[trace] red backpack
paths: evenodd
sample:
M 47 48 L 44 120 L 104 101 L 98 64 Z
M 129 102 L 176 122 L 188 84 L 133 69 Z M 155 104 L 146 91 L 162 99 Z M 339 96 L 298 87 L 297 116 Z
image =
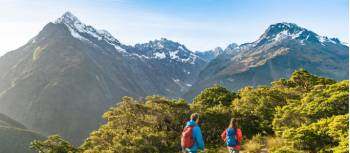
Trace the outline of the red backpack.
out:
M 192 131 L 194 127 L 195 126 L 186 126 L 183 131 L 181 137 L 181 146 L 185 148 L 188 148 L 193 146 L 194 145 L 193 134 L 192 136 Z

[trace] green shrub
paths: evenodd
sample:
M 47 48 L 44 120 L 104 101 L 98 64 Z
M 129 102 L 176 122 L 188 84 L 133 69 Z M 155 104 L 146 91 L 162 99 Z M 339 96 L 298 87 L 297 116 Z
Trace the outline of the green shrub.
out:
M 279 148 L 276 148 L 276 150 L 270 152 L 273 153 L 305 153 L 302 151 L 300 151 L 293 148 L 289 146 L 283 146 Z
M 251 141 L 246 142 L 243 146 L 244 151 L 246 151 L 250 153 L 259 153 L 262 146 L 261 144 L 255 141 L 249 140 Z

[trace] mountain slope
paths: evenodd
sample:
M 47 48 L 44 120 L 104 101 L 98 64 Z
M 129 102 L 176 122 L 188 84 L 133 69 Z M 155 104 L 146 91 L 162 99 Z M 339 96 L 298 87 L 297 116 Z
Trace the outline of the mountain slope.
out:
M 56 133 L 61 135 L 76 144 L 80 143 L 90 131 L 97 128 L 102 122 L 101 115 L 111 106 L 118 102 L 122 96 L 142 97 L 155 94 L 173 97 L 180 96 L 189 89 L 205 62 L 186 49 L 183 45 L 167 40 L 170 45 L 164 44 L 164 48 L 160 49 L 150 48 L 166 54 L 166 58 L 159 59 L 146 53 L 147 48 L 123 45 L 105 30 L 98 30 L 81 22 L 72 14 L 68 12 L 53 23 L 47 24 L 40 33 L 26 44 L 18 49 L 8 53 L 0 58 L 0 111 L 19 121 L 29 128 L 40 132 L 46 135 Z
M 348 46 L 343 45 L 338 39 L 320 36 L 313 32 L 304 28 L 298 26 L 292 23 L 279 23 L 271 25 L 257 41 L 241 45 L 236 47 L 238 51 L 236 51 L 232 54 L 224 54 L 211 61 L 205 69 L 201 72 L 197 81 L 192 88 L 184 97 L 189 100 L 195 95 L 203 89 L 214 84 L 218 83 L 235 90 L 248 85 L 250 86 L 265 85 L 274 80 L 287 77 L 296 69 L 303 68 L 314 74 L 339 80 L 348 79 L 348 59 L 349 57 Z
M 28 130 L 20 123 L 3 114 L 0 113 L 0 147 L 0 153 L 30 153 L 35 152 L 29 149 L 30 142 L 34 140 L 35 139 L 42 139 L 44 138 L 40 135 L 32 131 Z

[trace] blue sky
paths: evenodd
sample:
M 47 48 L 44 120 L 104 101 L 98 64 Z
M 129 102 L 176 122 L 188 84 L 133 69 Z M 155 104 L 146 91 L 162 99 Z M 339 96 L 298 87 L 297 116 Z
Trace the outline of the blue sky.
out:
M 93 26 L 98 29 L 105 29 L 114 35 L 114 36 L 123 43 L 132 45 L 132 44 L 145 42 L 163 37 L 183 43 L 191 50 L 208 50 L 219 46 L 224 48 L 229 44 L 234 42 L 239 44 L 256 40 L 270 24 L 281 22 L 292 22 L 311 30 L 321 35 L 332 37 L 338 37 L 341 41 L 348 42 L 349 27 L 349 4 L 348 0 L 83 0 L 35 0 L 31 1 L 25 0 L 0 0 L 0 56 L 6 52 L 17 48 L 24 44 L 41 30 L 43 26 L 61 16 L 65 11 L 69 11 L 76 15 L 83 22 Z

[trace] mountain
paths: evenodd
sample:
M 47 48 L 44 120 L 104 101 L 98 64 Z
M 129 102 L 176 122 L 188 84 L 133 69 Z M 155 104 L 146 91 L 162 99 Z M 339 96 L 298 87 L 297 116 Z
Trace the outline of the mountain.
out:
M 0 147 L 0 153 L 34 153 L 34 151 L 30 150 L 29 147 L 31 141 L 35 139 L 43 139 L 44 137 L 37 133 L 29 130 L 25 128 L 22 124 L 16 121 L 5 115 L 0 113 Z
M 76 144 L 80 143 L 91 131 L 103 123 L 101 116 L 108 108 L 118 102 L 124 96 L 143 97 L 149 95 L 162 95 L 172 97 L 178 97 L 183 94 L 189 89 L 202 68 L 206 65 L 206 62 L 190 51 L 184 45 L 165 39 L 157 40 L 133 46 L 124 45 L 105 30 L 99 30 L 83 23 L 71 13 L 67 12 L 53 23 L 48 23 L 36 36 L 23 46 L 0 57 L 0 111 L 24 124 L 28 128 L 39 132 L 45 135 L 57 133 Z
M 196 51 L 195 54 L 201 58 L 208 62 L 212 60 L 218 56 L 219 55 L 225 52 L 224 51 L 221 47 L 220 47 L 218 47 L 212 50 L 204 51 Z
M 288 77 L 295 69 L 304 68 L 314 74 L 339 80 L 347 79 L 349 71 L 348 59 L 349 57 L 349 47 L 343 44 L 336 38 L 330 38 L 319 35 L 307 29 L 301 27 L 293 23 L 279 23 L 271 25 L 255 42 L 238 45 L 233 45 L 230 54 L 224 54 L 210 61 L 204 70 L 201 71 L 197 81 L 184 97 L 189 100 L 201 90 L 214 84 L 221 84 L 230 89 L 236 90 L 242 87 L 247 86 L 268 85 L 270 81 Z

